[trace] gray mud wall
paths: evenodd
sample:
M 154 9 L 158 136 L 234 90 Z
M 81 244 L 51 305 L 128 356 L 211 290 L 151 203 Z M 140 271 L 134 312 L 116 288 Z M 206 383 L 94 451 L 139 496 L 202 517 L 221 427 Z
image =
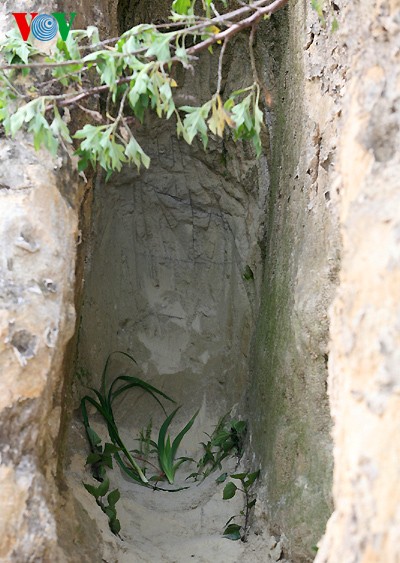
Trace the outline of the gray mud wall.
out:
M 271 531 L 287 538 L 288 557 L 294 561 L 312 560 L 315 555 L 313 548 L 323 533 L 331 510 L 332 463 L 331 426 L 327 393 L 329 324 L 328 311 L 337 283 L 340 247 L 337 214 L 338 191 L 335 187 L 333 172 L 336 158 L 337 118 L 340 108 L 340 90 L 343 83 L 343 72 L 337 57 L 331 55 L 337 36 L 329 31 L 330 15 L 327 29 L 323 29 L 316 14 L 303 2 L 294 2 L 287 13 L 280 13 L 271 25 L 266 44 L 273 105 L 271 182 L 266 210 L 265 266 L 262 290 L 262 299 L 250 362 L 252 377 L 248 401 L 252 434 L 252 446 L 263 468 L 263 484 L 259 493 Z
M 183 405 L 182 418 L 202 406 L 197 424 L 205 430 L 230 408 L 243 399 L 247 388 L 250 344 L 258 308 L 258 293 L 262 272 L 261 243 L 264 231 L 265 204 L 268 187 L 266 156 L 257 161 L 250 145 L 229 140 L 222 142 L 212 138 L 207 152 L 197 140 L 190 146 L 176 138 L 175 122 L 162 122 L 148 115 L 138 130 L 143 148 L 152 159 L 149 171 L 128 168 L 113 176 L 107 184 L 100 178 L 94 190 L 93 226 L 78 349 L 78 365 L 88 370 L 93 380 L 98 381 L 108 354 L 117 350 L 131 354 L 138 363 L 137 373 L 163 390 Z M 176 72 L 178 87 L 175 94 L 179 104 L 199 105 L 211 97 L 216 89 L 218 59 L 207 54 L 200 61 L 195 74 Z M 242 61 L 248 59 L 247 39 L 243 37 L 234 42 L 227 53 L 222 86 L 229 92 L 251 83 L 251 70 L 243 67 Z M 148 421 L 148 404 L 143 404 L 143 419 L 139 402 L 135 409 L 136 424 Z M 132 407 L 127 397 L 120 413 L 126 424 Z M 135 17 L 140 22 L 140 10 Z

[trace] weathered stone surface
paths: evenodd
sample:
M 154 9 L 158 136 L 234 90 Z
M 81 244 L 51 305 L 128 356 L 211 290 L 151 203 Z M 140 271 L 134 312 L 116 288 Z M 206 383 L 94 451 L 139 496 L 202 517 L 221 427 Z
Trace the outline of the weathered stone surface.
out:
M 339 287 L 331 313 L 331 353 L 329 363 L 329 391 L 334 424 L 335 458 L 334 489 L 335 511 L 329 522 L 326 535 L 317 558 L 318 563 L 362 563 L 395 562 L 400 560 L 400 500 L 399 477 L 400 443 L 400 380 L 399 376 L 400 344 L 400 152 L 400 107 L 399 103 L 400 81 L 400 2 L 368 1 L 346 7 L 344 28 L 339 31 L 339 42 L 345 43 L 350 69 L 343 101 L 343 125 L 340 133 L 338 171 L 341 181 L 340 221 L 343 244 L 343 256 Z
M 266 511 L 266 521 L 274 533 L 286 537 L 288 557 L 294 561 L 310 560 L 314 557 L 312 549 L 322 534 L 331 511 L 331 485 L 332 463 L 329 408 L 326 390 L 328 347 L 328 310 L 336 287 L 339 264 L 339 243 L 335 208 L 337 197 L 333 183 L 337 119 L 340 108 L 340 88 L 343 81 L 343 71 L 338 60 L 332 53 L 336 44 L 335 36 L 322 29 L 315 14 L 303 2 L 296 2 L 270 26 L 262 49 L 270 53 L 268 78 L 273 100 L 271 186 L 267 210 L 266 228 L 265 271 L 262 302 L 252 357 L 253 380 L 249 395 L 253 439 L 252 445 L 263 467 L 263 485 L 260 496 Z M 335 73 L 328 71 L 335 62 L 337 66 Z
M 340 26 L 336 33 L 322 29 L 315 15 L 299 2 L 290 6 L 287 33 L 276 38 L 285 47 L 278 58 L 280 74 L 274 131 L 275 162 L 272 167 L 271 195 L 267 238 L 265 291 L 255 348 L 255 386 L 251 400 L 257 400 L 259 416 L 253 421 L 254 445 L 266 465 L 264 496 L 270 526 L 288 537 L 289 553 L 294 562 L 313 558 L 310 549 L 322 530 L 329 511 L 330 444 L 326 431 L 328 420 L 324 389 L 326 360 L 330 349 L 329 378 L 331 410 L 334 418 L 335 462 L 334 498 L 336 507 L 317 561 L 398 561 L 398 470 L 399 448 L 396 433 L 398 418 L 399 272 L 399 191 L 398 187 L 399 75 L 395 62 L 399 56 L 399 2 L 378 2 L 352 3 L 339 0 L 332 5 Z M 332 312 L 331 344 L 327 346 L 327 308 L 337 285 L 338 224 L 343 245 L 343 267 Z
M 0 318 L 0 361 L 1 365 L 0 438 L 1 511 L 0 516 L 0 557 L 5 561 L 38 561 L 49 557 L 56 544 L 55 505 L 55 479 L 57 455 L 56 448 L 60 418 L 60 390 L 62 386 L 62 361 L 66 343 L 73 333 L 75 324 L 75 313 L 73 308 L 75 243 L 77 232 L 77 214 L 63 196 L 58 163 L 44 154 L 38 155 L 28 143 L 1 140 L 0 155 L 2 166 L 0 172 L 0 222 L 2 249 L 0 268 L 1 301 Z

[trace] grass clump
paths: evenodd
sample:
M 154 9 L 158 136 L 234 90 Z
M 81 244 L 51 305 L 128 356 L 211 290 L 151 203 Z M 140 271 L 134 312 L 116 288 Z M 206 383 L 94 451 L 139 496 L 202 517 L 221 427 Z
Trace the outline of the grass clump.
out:
M 89 395 L 84 396 L 81 401 L 81 407 L 85 429 L 92 453 L 99 453 L 98 446 L 98 437 L 91 427 L 89 421 L 87 409 L 87 403 L 91 404 L 102 417 L 106 423 L 108 432 L 111 442 L 117 449 L 114 453 L 115 460 L 121 468 L 126 474 L 137 482 L 147 484 L 148 480 L 122 439 L 117 426 L 113 410 L 113 404 L 116 398 L 129 390 L 137 388 L 145 391 L 154 398 L 164 411 L 165 409 L 159 397 L 161 397 L 169 401 L 174 402 L 171 398 L 161 391 L 138 377 L 125 375 L 121 375 L 115 378 L 111 385 L 107 388 L 107 374 L 111 357 L 115 354 L 120 354 L 127 358 L 132 362 L 136 364 L 136 362 L 132 356 L 123 352 L 115 352 L 108 356 L 102 375 L 100 391 L 94 388 L 90 388 L 96 398 Z
M 174 439 L 168 431 L 181 406 L 176 407 L 169 415 L 164 405 L 166 401 L 176 403 L 173 399 L 163 392 L 137 376 L 123 374 L 113 378 L 112 382 L 108 383 L 111 359 L 114 355 L 118 355 L 136 366 L 136 361 L 131 355 L 118 351 L 109 355 L 103 370 L 99 389 L 90 387 L 91 394 L 85 395 L 81 401 L 81 410 L 85 429 L 90 448 L 86 462 L 91 468 L 92 475 L 98 485 L 83 483 L 86 490 L 93 496 L 103 512 L 108 516 L 110 530 L 118 536 L 122 525 L 117 516 L 116 505 L 121 496 L 119 490 L 111 488 L 108 471 L 114 469 L 114 461 L 125 474 L 138 484 L 159 491 L 177 492 L 189 487 L 169 488 L 174 484 L 178 468 L 185 462 L 196 462 L 191 458 L 177 455 L 183 439 L 193 426 L 199 411 L 194 414 Z M 141 430 L 138 440 L 140 447 L 130 450 L 122 438 L 115 417 L 115 400 L 124 394 L 136 390 L 144 391 L 154 399 L 163 411 L 166 417 L 159 430 L 156 440 L 152 439 L 153 427 L 152 420 Z M 222 463 L 226 458 L 236 456 L 239 460 L 242 455 L 247 427 L 247 422 L 231 418 L 229 411 L 219 421 L 207 442 L 201 442 L 204 452 L 197 464 L 197 471 L 186 477 L 202 481 L 216 470 L 222 468 Z M 246 541 L 249 527 L 250 512 L 256 501 L 249 491 L 260 473 L 232 474 L 230 478 L 242 482 L 238 488 L 232 481 L 224 487 L 223 499 L 227 500 L 235 495 L 238 489 L 245 495 L 245 508 L 241 513 L 244 519 L 242 526 L 232 521 L 239 516 L 233 516 L 225 526 L 224 537 Z M 103 441 L 90 424 L 88 405 L 94 408 L 96 412 L 104 420 L 110 440 Z M 215 481 L 222 484 L 229 476 L 225 472 Z M 162 488 L 157 485 L 161 481 L 168 481 L 168 488 Z
M 179 457 L 175 463 L 175 460 L 178 448 L 185 434 L 190 430 L 199 411 L 198 410 L 172 442 L 169 434 L 167 435 L 168 428 L 180 407 L 177 407 L 167 418 L 161 427 L 158 438 L 157 449 L 160 466 L 164 473 L 169 483 L 173 485 L 176 471 L 181 464 L 186 461 L 195 461 L 190 458 L 184 457 Z

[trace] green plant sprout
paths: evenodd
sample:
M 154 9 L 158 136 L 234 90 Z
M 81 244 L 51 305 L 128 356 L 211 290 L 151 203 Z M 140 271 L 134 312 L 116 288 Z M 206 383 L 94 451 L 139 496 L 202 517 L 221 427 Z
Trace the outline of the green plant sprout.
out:
M 243 449 L 244 439 L 246 434 L 247 426 L 247 422 L 231 419 L 229 412 L 220 419 L 213 432 L 209 437 L 208 442 L 202 442 L 204 453 L 197 465 L 197 471 L 189 475 L 187 479 L 192 478 L 196 481 L 200 478 L 203 480 L 216 470 L 222 468 L 222 461 L 229 456 L 235 455 L 240 459 Z
M 139 447 L 131 451 L 137 461 L 143 462 L 142 472 L 146 472 L 146 465 L 151 464 L 149 460 L 151 454 L 157 453 L 156 444 L 151 440 L 152 428 L 153 424 L 151 418 L 146 427 L 139 431 L 139 438 L 135 439 L 139 442 Z
M 105 477 L 101 484 L 96 487 L 85 483 L 84 486 L 89 493 L 96 499 L 96 503 L 100 506 L 101 510 L 108 516 L 110 530 L 116 535 L 119 535 L 121 528 L 120 520 L 117 517 L 116 504 L 120 498 L 120 493 L 118 489 L 116 489 L 108 493 L 110 484 L 109 478 Z M 103 500 L 105 496 L 107 500 Z
M 225 529 L 223 534 L 225 538 L 235 541 L 240 539 L 244 542 L 247 541 L 250 528 L 250 518 L 251 512 L 256 503 L 256 497 L 250 492 L 253 486 L 260 474 L 260 470 L 252 473 L 247 472 L 230 475 L 230 479 L 239 480 L 241 484 L 241 488 L 231 481 L 225 485 L 223 492 L 223 499 L 228 500 L 234 497 L 237 491 L 241 491 L 243 493 L 245 501 L 245 506 L 239 515 L 232 516 L 225 524 Z M 227 474 L 223 474 L 216 481 L 220 483 L 225 481 L 227 477 Z M 237 518 L 243 518 L 243 524 L 231 523 Z
M 160 466 L 170 484 L 174 484 L 175 474 L 180 465 L 186 461 L 195 461 L 187 457 L 180 457 L 175 461 L 178 448 L 183 438 L 193 425 L 199 411 L 196 412 L 190 420 L 172 442 L 171 437 L 167 434 L 168 428 L 180 407 L 177 407 L 166 419 L 160 428 L 157 445 L 157 449 Z
M 92 453 L 94 454 L 99 453 L 99 437 L 90 426 L 86 403 L 91 404 L 103 418 L 106 423 L 109 436 L 112 443 L 117 449 L 113 454 L 118 464 L 127 475 L 139 483 L 147 484 L 148 480 L 121 438 L 115 419 L 113 409 L 113 403 L 118 396 L 127 391 L 136 388 L 144 390 L 154 398 L 165 412 L 164 407 L 159 398 L 160 397 L 172 402 L 175 402 L 164 393 L 141 379 L 133 376 L 122 375 L 115 378 L 111 385 L 107 388 L 106 378 L 111 359 L 115 354 L 119 354 L 136 364 L 134 358 L 128 354 L 117 351 L 108 356 L 102 375 L 100 390 L 94 388 L 90 388 L 96 397 L 96 399 L 89 395 L 84 396 L 81 401 L 81 407 L 85 429 Z

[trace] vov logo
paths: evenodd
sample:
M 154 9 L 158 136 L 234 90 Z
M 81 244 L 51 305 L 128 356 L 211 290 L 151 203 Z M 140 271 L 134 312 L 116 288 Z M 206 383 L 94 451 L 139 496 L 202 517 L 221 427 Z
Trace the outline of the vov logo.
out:
M 51 14 L 46 14 L 30 13 L 31 18 L 30 25 L 27 20 L 27 12 L 21 13 L 12 13 L 16 21 L 23 40 L 26 41 L 31 33 L 38 41 L 49 41 L 53 39 L 59 31 L 62 40 L 66 41 L 77 13 L 73 12 L 70 15 L 69 24 L 67 22 L 65 13 L 59 12 L 55 12 Z

